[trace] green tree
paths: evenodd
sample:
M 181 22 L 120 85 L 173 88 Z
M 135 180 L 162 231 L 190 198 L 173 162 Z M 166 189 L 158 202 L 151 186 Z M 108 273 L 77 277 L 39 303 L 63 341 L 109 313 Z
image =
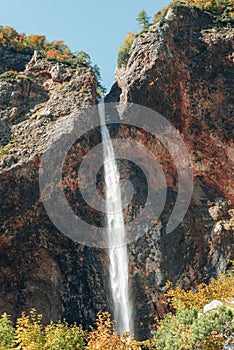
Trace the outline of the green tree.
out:
M 102 83 L 102 79 L 100 71 L 100 68 L 95 64 L 96 65 L 92 66 L 91 67 L 96 77 L 97 81 L 97 92 L 100 97 L 106 93 L 106 89 L 103 85 Z
M 85 53 L 87 52 L 81 51 L 79 51 L 75 53 L 76 59 L 77 57 L 80 63 L 84 63 L 91 64 L 91 59 L 89 55 L 90 54 Z
M 150 17 L 147 14 L 145 10 L 143 9 L 138 15 L 137 19 L 136 19 L 139 25 L 142 26 L 142 30 L 146 30 L 149 26 L 150 24 L 149 19 L 150 21 Z

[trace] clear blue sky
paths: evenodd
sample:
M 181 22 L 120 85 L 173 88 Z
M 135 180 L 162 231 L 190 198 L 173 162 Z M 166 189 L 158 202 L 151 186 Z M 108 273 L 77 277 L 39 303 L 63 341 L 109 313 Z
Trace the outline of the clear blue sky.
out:
M 126 34 L 131 31 L 139 32 L 139 27 L 135 19 L 141 10 L 145 9 L 148 15 L 152 17 L 159 10 L 163 7 L 167 6 L 170 0 L 120 0 L 116 1 L 106 0 L 37 0 L 6 0 L 1 2 L 0 20 L 0 24 L 13 26 L 18 32 L 23 32 L 27 34 L 35 34 L 46 35 L 47 39 L 51 41 L 62 39 L 73 51 L 83 50 L 91 56 L 92 62 L 97 64 L 100 68 L 103 79 L 104 85 L 109 89 L 114 80 L 114 73 L 117 62 L 117 54 L 118 50 L 121 45 Z

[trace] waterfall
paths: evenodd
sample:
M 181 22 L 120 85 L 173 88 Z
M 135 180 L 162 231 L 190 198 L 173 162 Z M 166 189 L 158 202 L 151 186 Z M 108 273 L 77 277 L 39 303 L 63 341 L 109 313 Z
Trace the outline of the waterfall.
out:
M 108 129 L 105 122 L 105 107 L 103 100 L 99 103 L 98 108 L 101 126 L 101 130 L 103 145 L 104 168 L 105 190 L 106 232 L 107 230 L 107 236 L 109 260 L 109 271 L 111 291 L 114 305 L 114 318 L 116 322 L 116 328 L 121 336 L 124 332 L 133 332 L 132 323 L 132 307 L 129 292 L 129 277 L 128 264 L 129 262 L 127 249 L 126 236 L 122 207 L 120 183 L 119 173 L 115 159 L 115 156 Z

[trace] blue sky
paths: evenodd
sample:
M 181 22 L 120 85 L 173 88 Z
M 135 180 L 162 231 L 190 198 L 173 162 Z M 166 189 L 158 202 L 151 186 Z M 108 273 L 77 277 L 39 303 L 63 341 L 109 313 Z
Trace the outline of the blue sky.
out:
M 86 52 L 91 56 L 92 62 L 97 64 L 100 68 L 104 84 L 109 90 L 114 80 L 114 73 L 117 62 L 117 54 L 118 50 L 121 45 L 126 34 L 131 31 L 140 31 L 136 21 L 136 17 L 141 10 L 145 9 L 148 15 L 152 17 L 159 10 L 163 7 L 167 6 L 170 0 L 122 0 L 116 1 L 100 0 L 98 1 L 92 0 L 8 0 L 1 3 L 0 20 L 0 24 L 13 26 L 18 32 L 23 32 L 27 34 L 35 34 L 46 35 L 47 39 L 51 41 L 56 40 L 62 40 L 74 51 L 82 50 Z

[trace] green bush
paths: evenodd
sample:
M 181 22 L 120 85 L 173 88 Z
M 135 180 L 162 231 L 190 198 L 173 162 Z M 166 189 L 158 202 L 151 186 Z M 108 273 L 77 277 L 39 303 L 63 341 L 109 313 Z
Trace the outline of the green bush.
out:
M 15 331 L 13 327 L 12 323 L 6 313 L 4 313 L 0 318 L 0 350 L 9 350 L 13 348 L 16 345 L 15 340 Z
M 234 313 L 232 309 L 226 306 L 222 306 L 198 318 L 198 311 L 195 309 L 189 309 L 178 312 L 176 315 L 168 314 L 160 324 L 157 329 L 153 334 L 154 338 L 154 343 L 156 349 L 173 350 L 178 350 L 182 349 L 186 350 L 199 349 L 209 350 L 222 349 L 227 338 L 231 335 L 234 330 Z
M 166 315 L 163 321 L 159 325 L 157 329 L 153 334 L 154 338 L 154 342 L 156 346 L 156 349 L 172 350 L 187 349 L 192 349 L 189 344 L 193 343 L 193 338 L 189 332 L 189 328 L 197 317 L 197 309 L 191 309 L 189 310 L 185 310 L 180 312 L 176 316 L 170 313 Z
M 201 341 L 205 339 L 213 334 L 214 335 L 220 334 L 224 339 L 230 336 L 234 330 L 234 311 L 230 308 L 226 306 L 221 306 L 215 310 L 211 311 L 204 315 L 196 319 L 190 327 L 190 331 L 194 338 L 194 342 Z
M 125 47 L 119 50 L 118 57 L 118 67 L 120 67 L 126 64 L 129 58 L 130 45 L 129 47 Z

